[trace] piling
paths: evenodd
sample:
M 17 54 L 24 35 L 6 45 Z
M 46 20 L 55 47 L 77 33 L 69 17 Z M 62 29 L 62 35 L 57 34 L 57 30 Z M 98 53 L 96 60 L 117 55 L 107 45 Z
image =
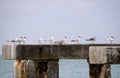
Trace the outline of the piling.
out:
M 87 59 L 87 60 L 89 64 L 89 78 L 111 78 L 111 64 L 120 64 L 120 44 L 68 44 L 64 45 L 13 45 L 3 45 L 2 48 L 2 55 L 3 59 L 8 60 L 14 60 L 13 65 L 13 78 L 59 78 L 59 59 Z
M 58 62 L 60 61 L 56 60 L 43 60 L 45 61 L 41 60 L 15 60 L 13 64 L 13 78 L 59 78 L 59 66 Z
M 90 78 L 111 78 L 111 70 L 110 66 L 112 65 L 108 64 L 89 64 L 90 73 L 89 71 Z

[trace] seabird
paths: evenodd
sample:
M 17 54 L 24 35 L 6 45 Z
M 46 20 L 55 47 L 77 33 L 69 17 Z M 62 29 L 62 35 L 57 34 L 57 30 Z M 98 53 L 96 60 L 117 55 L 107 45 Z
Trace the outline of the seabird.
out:
M 86 41 L 92 41 L 93 44 L 96 40 L 96 37 L 92 37 L 94 38 L 86 39 Z
M 43 39 L 41 38 L 40 38 L 36 41 L 40 42 L 38 43 L 41 44 Z
M 15 38 L 10 41 L 12 42 L 18 42 L 18 38 Z
M 16 43 L 21 44 L 22 41 L 23 43 L 23 37 L 19 37 L 21 38 L 15 38 L 11 40 L 7 40 L 7 42 L 13 42 L 15 46 Z
M 21 44 L 22 41 L 22 37 L 20 37 L 20 39 L 19 37 L 17 41 L 19 43 L 17 44 Z
M 79 43 L 79 42 L 82 37 L 80 36 L 79 36 L 75 39 L 71 40 L 71 42 L 74 42 Z
M 22 39 L 23 44 L 26 44 L 24 43 L 28 40 L 27 39 L 26 37 L 21 37 Z
M 7 40 L 7 42 L 11 42 L 14 43 L 15 46 L 16 42 L 18 42 L 18 38 L 15 38 L 11 40 Z
M 111 44 L 112 44 L 115 38 L 116 37 L 111 36 L 111 37 L 107 39 Z
M 55 42 L 55 43 L 60 45 L 65 44 L 65 42 L 67 38 L 66 35 L 62 40 Z
M 54 36 L 51 36 L 49 40 L 48 38 L 48 42 L 51 44 L 53 44 L 54 38 Z

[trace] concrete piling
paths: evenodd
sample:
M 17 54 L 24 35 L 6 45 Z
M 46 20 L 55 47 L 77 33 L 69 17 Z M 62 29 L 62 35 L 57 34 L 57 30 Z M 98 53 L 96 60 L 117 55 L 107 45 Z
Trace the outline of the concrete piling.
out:
M 120 44 L 83 44 L 78 45 L 72 44 L 68 44 L 64 45 L 52 45 L 52 48 L 51 45 L 13 45 L 3 45 L 2 48 L 2 55 L 3 59 L 8 60 L 15 60 L 13 64 L 13 78 L 59 78 L 59 63 L 58 65 L 59 59 L 86 59 L 88 59 L 87 60 L 89 64 L 89 70 L 90 78 L 111 78 L 111 67 L 110 69 L 111 64 L 120 64 Z
M 45 61 L 37 60 L 38 61 L 34 60 L 15 60 L 13 64 L 13 78 L 60 78 L 57 76 L 59 76 L 58 72 L 59 74 L 59 67 L 58 60 L 43 60 Z
M 37 61 L 36 66 L 36 78 L 60 78 L 57 76 L 59 76 L 58 72 L 59 74 L 59 67 L 58 60 L 45 60 L 43 61 Z
M 108 64 L 89 64 L 90 72 L 90 78 L 111 78 L 111 71 L 110 68 L 111 70 L 110 66 L 112 65 Z

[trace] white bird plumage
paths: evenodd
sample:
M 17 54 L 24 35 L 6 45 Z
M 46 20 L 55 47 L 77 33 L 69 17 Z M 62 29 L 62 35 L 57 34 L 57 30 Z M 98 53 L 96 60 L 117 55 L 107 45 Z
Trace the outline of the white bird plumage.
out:
M 53 44 L 54 38 L 53 34 L 48 40 L 49 44 Z
M 79 36 L 75 39 L 71 40 L 71 42 L 76 42 L 78 45 L 80 41 L 80 39 L 83 37 Z
M 41 38 L 40 37 L 37 41 L 40 43 L 38 44 L 42 44 L 43 39 Z
M 25 44 L 25 41 L 28 39 L 25 37 L 20 37 L 18 38 L 16 37 L 10 40 L 7 40 L 7 42 L 11 42 L 14 43 L 15 46 L 16 43 L 21 44 L 21 43 Z
M 86 41 L 92 41 L 93 45 L 94 43 L 95 42 L 97 37 L 92 37 L 94 38 L 86 39 Z
M 111 36 L 111 37 L 107 39 L 111 44 L 112 44 L 115 38 L 116 37 Z
M 64 38 L 54 43 L 61 45 L 66 43 L 65 42 L 67 38 L 66 35 Z
M 25 44 L 27 40 L 27 38 L 26 37 L 22 37 L 22 41 L 24 45 Z

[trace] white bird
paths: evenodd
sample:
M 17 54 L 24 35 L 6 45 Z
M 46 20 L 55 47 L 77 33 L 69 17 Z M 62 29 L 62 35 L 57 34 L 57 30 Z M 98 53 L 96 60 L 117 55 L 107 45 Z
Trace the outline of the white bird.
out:
M 11 42 L 15 45 L 18 41 L 19 43 L 19 39 L 18 38 L 14 38 L 11 40 L 7 40 L 7 42 Z
M 111 37 L 107 39 L 111 44 L 112 44 L 115 38 L 116 37 L 111 36 Z
M 23 40 L 22 41 L 24 45 L 27 40 L 27 38 L 25 37 L 19 37 Z
M 40 37 L 37 41 L 40 43 L 38 44 L 42 44 L 43 39 L 41 38 Z
M 54 38 L 54 36 L 51 36 L 49 40 L 48 38 L 48 42 L 51 44 L 53 44 Z
M 10 41 L 12 42 L 18 42 L 18 38 L 15 38 Z
M 86 39 L 86 41 L 92 41 L 93 45 L 96 40 L 96 37 L 92 37 L 94 38 Z
M 21 37 L 17 38 L 18 37 L 14 38 L 11 40 L 7 40 L 7 42 L 11 42 L 14 43 L 15 46 L 16 43 L 21 44 L 22 41 L 24 45 L 25 44 L 26 38 L 27 37 Z
M 18 38 L 17 42 L 19 43 L 17 44 L 21 44 L 22 40 L 21 36 L 20 38 Z
M 66 35 L 64 38 L 59 41 L 55 42 L 55 43 L 60 45 L 65 44 L 65 42 L 67 38 Z
M 71 42 L 76 42 L 78 44 L 80 40 L 80 39 L 83 37 L 79 36 L 75 39 L 71 40 Z

